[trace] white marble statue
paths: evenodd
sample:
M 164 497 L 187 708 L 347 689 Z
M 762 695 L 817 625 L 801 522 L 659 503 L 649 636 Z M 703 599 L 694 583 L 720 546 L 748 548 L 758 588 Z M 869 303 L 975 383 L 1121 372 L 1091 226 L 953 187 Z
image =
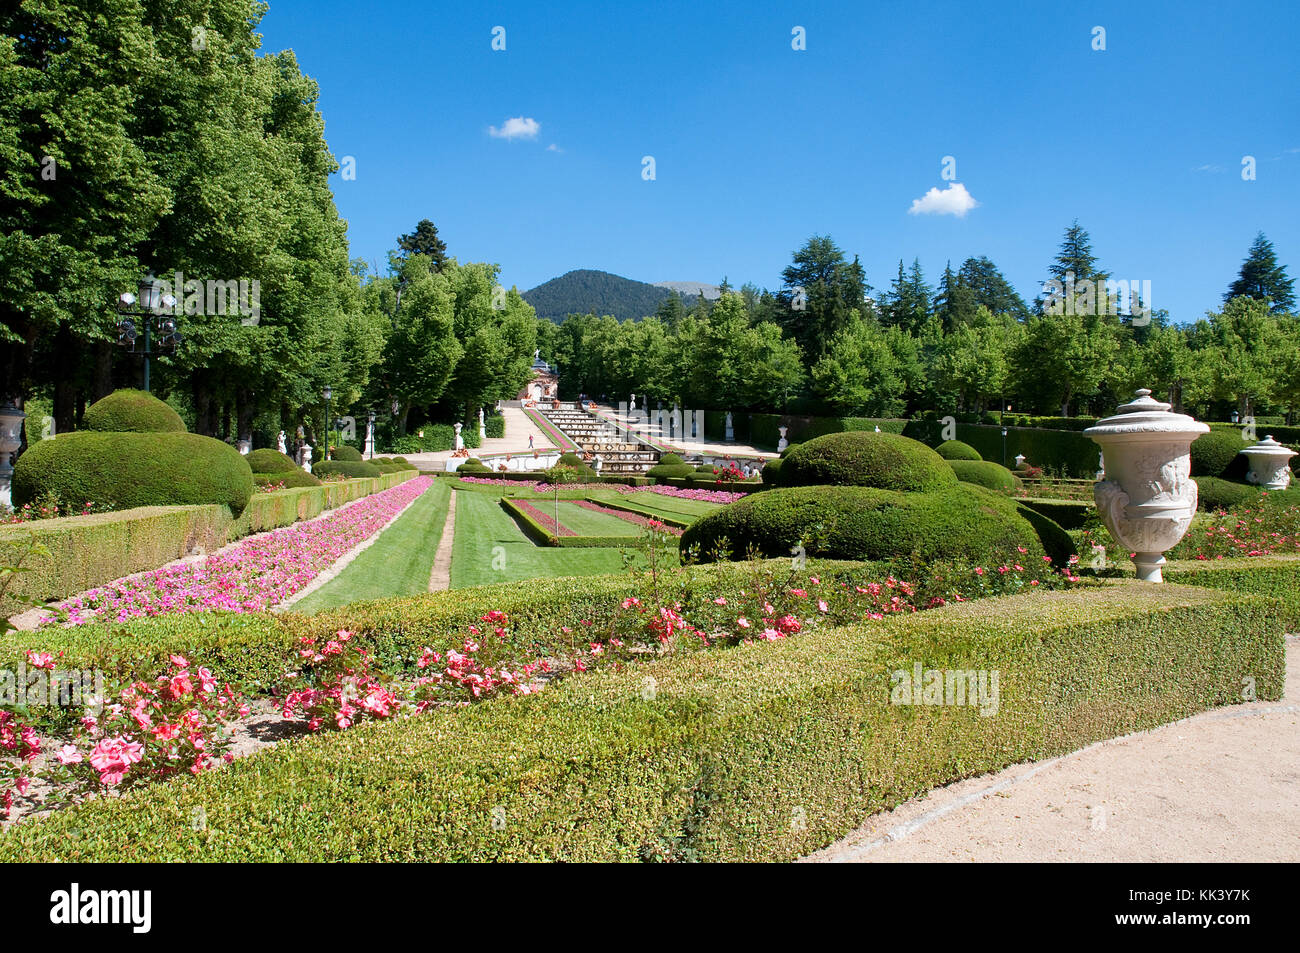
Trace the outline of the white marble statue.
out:
M 733 418 L 732 413 L 728 411 L 725 418 L 725 439 L 727 442 L 731 442 L 735 439 L 734 435 Z
M 455 442 L 454 449 L 458 451 L 464 449 L 465 445 L 462 435 L 463 424 L 459 422 L 454 423 L 455 437 Z
M 287 449 L 286 434 L 284 430 L 280 430 L 278 435 L 277 442 L 277 451 L 283 454 L 287 454 Z
M 486 439 L 485 420 L 485 415 L 481 406 L 478 413 L 479 423 L 479 431 L 480 439 Z

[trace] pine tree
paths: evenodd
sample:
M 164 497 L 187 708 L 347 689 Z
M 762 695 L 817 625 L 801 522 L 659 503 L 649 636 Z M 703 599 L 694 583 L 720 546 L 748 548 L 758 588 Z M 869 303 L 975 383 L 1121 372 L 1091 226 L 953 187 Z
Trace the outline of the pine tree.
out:
M 432 260 L 435 271 L 440 271 L 447 260 L 446 245 L 438 236 L 438 229 L 429 219 L 423 219 L 418 223 L 414 232 L 402 235 L 398 240 L 398 246 L 406 256 L 413 254 L 424 254 Z
M 1234 297 L 1245 296 L 1256 299 L 1271 299 L 1270 314 L 1290 313 L 1295 305 L 1293 286 L 1294 280 L 1286 275 L 1286 267 L 1278 264 L 1273 246 L 1261 230 L 1256 236 L 1241 267 L 1238 278 L 1232 283 L 1224 297 L 1225 304 Z
M 1021 322 L 1027 319 L 1029 310 L 1023 299 L 1001 273 L 991 260 L 982 256 L 968 258 L 962 265 L 958 275 L 959 281 L 970 289 L 976 307 L 984 306 L 993 314 L 1010 314 Z

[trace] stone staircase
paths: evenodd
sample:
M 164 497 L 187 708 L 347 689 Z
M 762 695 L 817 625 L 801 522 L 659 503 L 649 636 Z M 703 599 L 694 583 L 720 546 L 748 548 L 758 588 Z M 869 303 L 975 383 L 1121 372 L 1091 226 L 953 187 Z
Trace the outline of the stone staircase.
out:
M 539 405 L 538 411 L 579 447 L 585 460 L 593 466 L 595 455 L 601 456 L 601 475 L 640 475 L 657 463 L 661 455 L 659 451 L 622 433 L 612 424 L 593 415 L 575 403 L 558 402 L 549 406 Z

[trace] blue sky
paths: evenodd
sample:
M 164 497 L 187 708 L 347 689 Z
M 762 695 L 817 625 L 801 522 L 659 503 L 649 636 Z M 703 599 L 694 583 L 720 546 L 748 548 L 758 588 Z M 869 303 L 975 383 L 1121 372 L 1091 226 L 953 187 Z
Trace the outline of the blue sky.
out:
M 971 255 L 990 256 L 1028 300 L 1036 293 L 1065 228 L 1075 217 L 1092 235 L 1094 252 L 1115 277 L 1151 281 L 1152 303 L 1182 323 L 1217 306 L 1257 230 L 1266 232 L 1293 278 L 1300 270 L 1300 106 L 1293 48 L 1300 31 L 1300 3 L 1070 3 L 459 3 L 272 0 L 262 26 L 265 50 L 291 49 L 320 86 L 327 141 L 336 157 L 355 157 L 356 180 L 331 179 L 355 257 L 378 261 L 419 218 L 432 218 L 456 258 L 500 263 L 503 282 L 524 290 L 574 268 L 595 268 L 643 280 L 749 281 L 775 289 L 793 251 L 812 234 L 830 234 L 849 255 L 860 254 L 872 286 L 886 288 L 900 260 L 919 258 L 929 280 Z M 978 204 L 963 214 L 908 214 L 915 199 L 956 186 L 940 177 L 945 155 L 956 159 L 956 180 Z M 806 50 L 791 49 L 793 27 L 806 28 Z M 1256 158 L 1256 179 L 1242 180 L 1243 156 Z M 495 26 L 505 27 L 506 51 L 491 50 Z M 656 179 L 642 179 L 642 157 L 654 156 Z M 1095 26 L 1105 27 L 1105 51 L 1092 50 Z

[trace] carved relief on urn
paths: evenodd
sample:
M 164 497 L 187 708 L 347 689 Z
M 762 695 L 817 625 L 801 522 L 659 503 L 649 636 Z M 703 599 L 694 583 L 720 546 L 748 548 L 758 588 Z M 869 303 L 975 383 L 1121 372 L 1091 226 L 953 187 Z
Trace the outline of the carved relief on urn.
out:
M 1161 583 L 1164 553 L 1179 542 L 1190 526 L 1197 507 L 1198 487 L 1190 475 L 1190 444 L 1200 435 L 1209 432 L 1208 426 L 1185 415 L 1169 413 L 1170 405 L 1151 399 L 1149 390 L 1138 390 L 1136 399 L 1118 408 L 1119 412 L 1083 432 L 1101 446 L 1105 463 L 1103 478 L 1093 488 L 1100 516 L 1113 536 L 1135 554 L 1138 579 Z

